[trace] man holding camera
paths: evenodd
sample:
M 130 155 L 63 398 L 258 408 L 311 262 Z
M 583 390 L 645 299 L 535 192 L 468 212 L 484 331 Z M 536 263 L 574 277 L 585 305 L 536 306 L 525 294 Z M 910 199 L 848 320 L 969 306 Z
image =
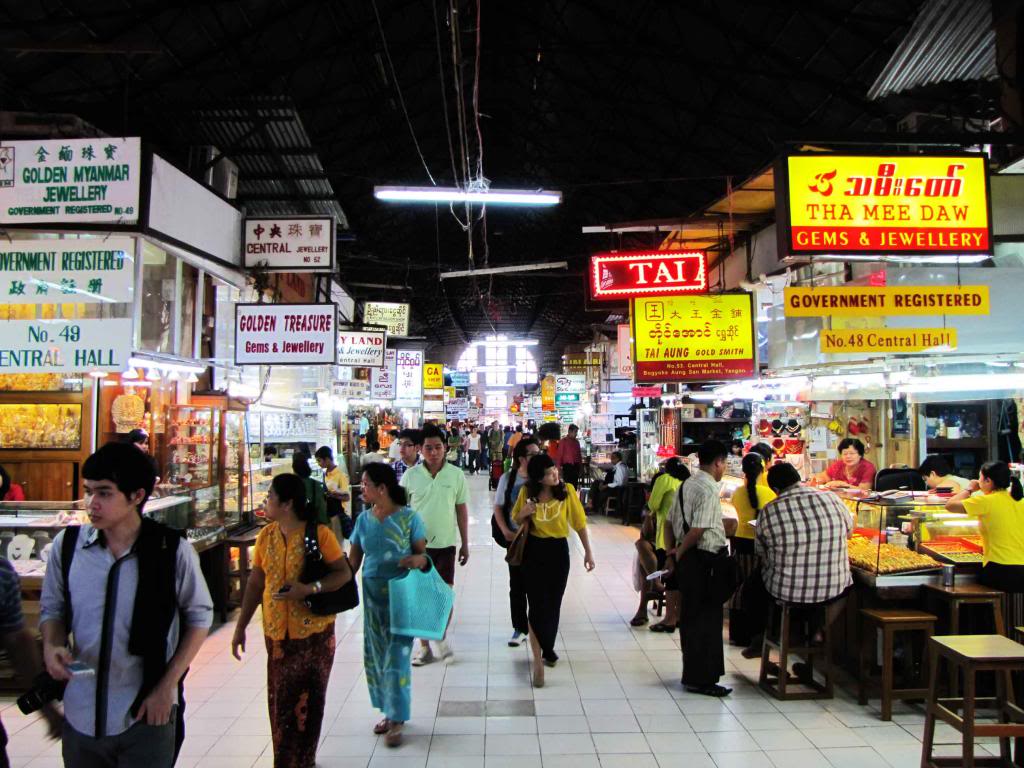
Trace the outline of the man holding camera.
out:
M 212 602 L 194 549 L 175 531 L 142 516 L 142 510 L 153 489 L 156 475 L 150 458 L 128 444 L 108 443 L 87 459 L 82 472 L 91 524 L 65 529 L 54 541 L 43 587 L 40 619 L 46 670 L 54 680 L 66 682 L 63 763 L 70 768 L 108 766 L 112 768 L 171 768 L 180 742 L 180 682 L 207 635 L 212 619 Z M 69 629 L 74 638 L 73 648 L 68 646 Z

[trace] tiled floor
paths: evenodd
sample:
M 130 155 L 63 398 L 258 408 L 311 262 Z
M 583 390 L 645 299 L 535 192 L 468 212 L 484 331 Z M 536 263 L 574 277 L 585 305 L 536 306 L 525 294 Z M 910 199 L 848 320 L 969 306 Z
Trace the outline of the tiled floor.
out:
M 681 664 L 678 635 L 666 636 L 627 626 L 636 604 L 630 573 L 636 530 L 600 519 L 590 527 L 598 570 L 588 575 L 582 567 L 582 550 L 576 545 L 562 613 L 558 668 L 547 670 L 545 688 L 535 690 L 530 686 L 526 648 L 508 649 L 507 573 L 503 553 L 490 540 L 491 495 L 482 476 L 472 478 L 471 562 L 457 573 L 456 617 L 453 629 L 454 664 L 438 663 L 414 670 L 413 714 L 403 746 L 389 750 L 370 730 L 380 716 L 371 709 L 362 673 L 361 617 L 358 611 L 338 617 L 338 644 L 318 765 L 347 768 L 677 768 L 917 768 L 923 719 L 919 708 L 898 705 L 892 724 L 879 721 L 877 704 L 860 708 L 846 691 L 825 702 L 775 702 L 754 687 L 757 662 L 743 660 L 736 649 L 727 648 L 728 683 L 735 691 L 724 701 L 685 694 L 679 683 Z M 179 768 L 246 768 L 272 765 L 265 687 L 265 656 L 260 628 L 255 621 L 249 632 L 249 652 L 240 664 L 229 655 L 231 624 L 214 629 L 187 678 L 187 736 Z M 48 768 L 61 765 L 59 744 L 45 741 L 43 725 L 23 716 L 6 699 L 1 715 L 11 737 L 8 749 L 13 767 Z M 938 741 L 958 745 L 957 734 L 939 725 Z

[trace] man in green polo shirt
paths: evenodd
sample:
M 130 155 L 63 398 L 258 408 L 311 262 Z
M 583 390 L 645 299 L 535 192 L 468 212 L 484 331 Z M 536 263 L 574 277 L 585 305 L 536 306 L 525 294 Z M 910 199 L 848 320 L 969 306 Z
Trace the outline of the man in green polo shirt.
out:
M 423 462 L 406 470 L 400 482 L 409 495 L 409 504 L 423 519 L 427 533 L 427 552 L 439 574 L 447 584 L 454 586 L 456 550 L 457 544 L 459 565 L 465 566 L 469 558 L 468 527 L 468 493 L 464 472 L 446 461 L 444 437 L 435 425 L 426 425 L 422 431 L 423 441 L 421 448 Z M 420 646 L 411 663 L 419 667 L 436 659 L 427 640 L 420 640 Z M 452 657 L 452 652 L 445 639 L 438 642 L 438 656 L 443 659 Z

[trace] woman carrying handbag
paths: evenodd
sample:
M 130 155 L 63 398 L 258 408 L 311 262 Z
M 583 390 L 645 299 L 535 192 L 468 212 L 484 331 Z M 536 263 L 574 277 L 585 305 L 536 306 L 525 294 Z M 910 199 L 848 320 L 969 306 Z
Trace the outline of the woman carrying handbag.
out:
M 544 685 L 544 666 L 553 667 L 558 659 L 554 645 L 558 630 L 561 604 L 569 573 L 569 554 L 568 539 L 570 528 L 576 531 L 584 548 L 584 564 L 587 571 L 592 571 L 595 566 L 586 525 L 586 516 L 574 486 L 561 483 L 557 466 L 548 455 L 543 453 L 531 458 L 527 466 L 528 482 L 521 491 L 512 512 L 513 519 L 521 526 L 529 519 L 530 525 L 521 564 L 527 596 L 533 684 L 538 688 Z
M 401 487 L 391 466 L 375 462 L 364 468 L 362 476 L 362 499 L 371 507 L 358 517 L 351 538 L 351 561 L 354 572 L 362 567 L 364 631 L 364 669 L 372 705 L 383 712 L 384 717 L 373 729 L 374 733 L 385 735 L 386 746 L 395 747 L 401 743 L 403 726 L 411 714 L 411 651 L 414 637 L 391 633 L 389 581 L 400 576 L 410 569 L 428 569 L 431 564 L 426 555 L 426 528 L 419 515 L 408 506 L 405 489 Z
M 267 689 L 275 768 L 310 768 L 314 767 L 324 713 L 327 687 L 335 653 L 334 614 L 319 615 L 309 608 L 305 600 L 318 594 L 336 592 L 353 580 L 353 573 L 334 535 L 326 525 L 316 525 L 317 547 L 327 569 L 326 575 L 312 583 L 302 583 L 301 576 L 306 564 L 306 528 L 314 513 L 307 505 L 303 479 L 294 474 L 281 474 L 273 479 L 265 504 L 265 515 L 272 522 L 260 532 L 255 545 L 255 557 L 231 644 L 233 657 L 240 659 L 240 651 L 245 651 L 246 627 L 262 602 L 263 628 L 267 650 Z

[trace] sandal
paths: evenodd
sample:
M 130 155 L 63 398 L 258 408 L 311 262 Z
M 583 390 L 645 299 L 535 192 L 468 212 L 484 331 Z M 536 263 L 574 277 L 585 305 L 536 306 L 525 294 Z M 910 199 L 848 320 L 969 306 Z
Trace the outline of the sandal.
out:
M 387 733 L 391 727 L 392 724 L 390 720 L 385 718 L 378 723 L 373 727 L 373 733 L 378 735 L 382 735 Z
M 630 626 L 637 627 L 642 626 L 648 623 L 648 617 L 638 615 L 633 617 L 630 621 Z
M 675 633 L 676 627 L 672 625 L 667 624 L 663 623 L 652 624 L 649 628 L 651 632 L 662 633 L 666 633 L 670 634 Z
M 401 745 L 403 738 L 402 730 L 404 723 L 394 722 L 391 725 L 385 736 L 385 743 L 387 747 L 393 748 Z

